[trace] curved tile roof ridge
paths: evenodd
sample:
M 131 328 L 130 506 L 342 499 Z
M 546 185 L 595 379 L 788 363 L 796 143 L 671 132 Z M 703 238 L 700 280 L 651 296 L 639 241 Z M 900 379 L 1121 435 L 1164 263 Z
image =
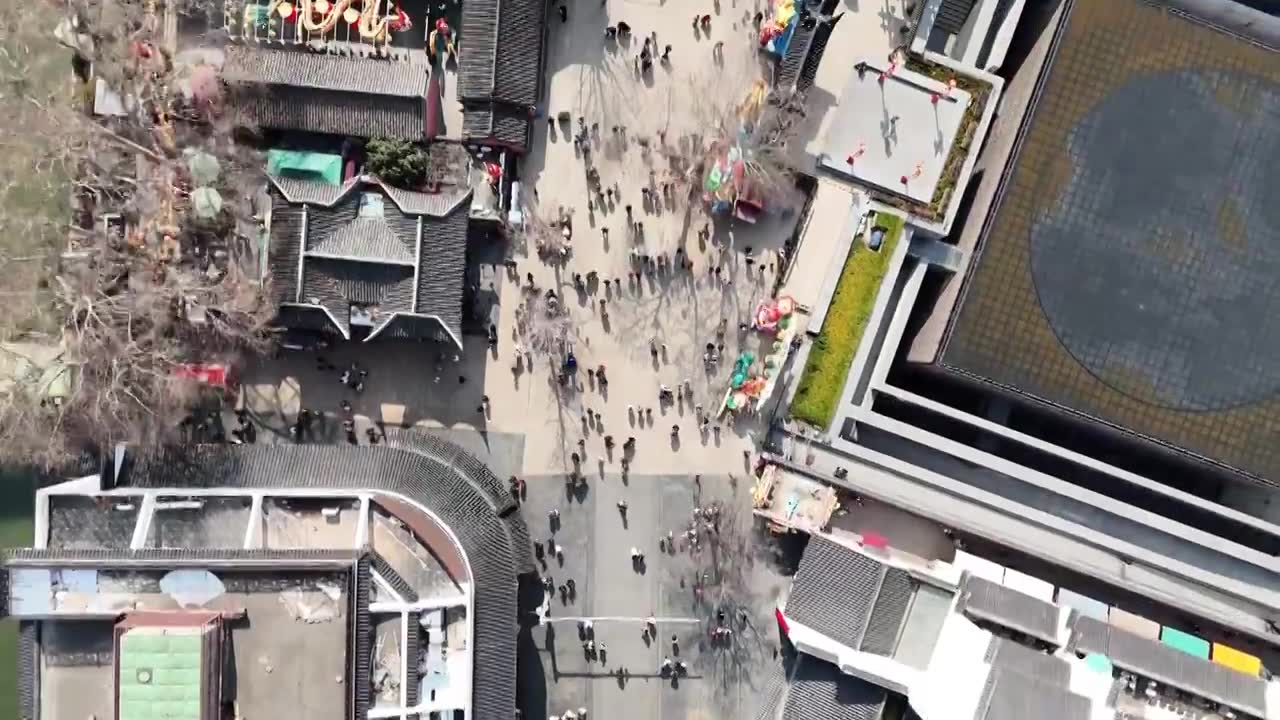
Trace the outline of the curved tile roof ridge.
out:
M 268 179 L 290 203 L 303 203 L 331 207 L 360 187 L 371 185 L 381 188 L 402 213 L 412 215 L 425 215 L 435 217 L 446 217 L 451 215 L 469 199 L 472 191 L 470 187 L 450 187 L 436 193 L 425 193 L 391 186 L 372 174 L 354 175 L 339 186 L 321 181 L 269 174 Z
M 535 572 L 537 568 L 532 552 L 532 543 L 527 525 L 516 501 L 505 484 L 482 462 L 459 446 L 436 435 L 420 431 L 387 428 L 387 443 L 394 447 L 403 447 L 439 458 L 456 468 L 490 499 L 497 515 L 502 518 L 507 527 L 512 542 L 513 554 L 520 574 Z
M 497 503 L 486 488 L 502 485 L 487 467 L 455 445 L 437 437 L 418 444 L 405 439 L 433 437 L 411 431 L 397 431 L 398 446 L 292 445 L 191 446 L 144 452 L 127 460 L 118 484 L 135 487 L 190 487 L 295 488 L 387 491 L 402 494 L 428 508 L 450 527 L 465 549 L 474 581 L 474 611 L 472 717 L 476 720 L 509 720 L 514 715 L 516 690 L 518 564 L 513 556 L 531 552 L 528 548 L 514 550 L 514 533 L 496 511 Z

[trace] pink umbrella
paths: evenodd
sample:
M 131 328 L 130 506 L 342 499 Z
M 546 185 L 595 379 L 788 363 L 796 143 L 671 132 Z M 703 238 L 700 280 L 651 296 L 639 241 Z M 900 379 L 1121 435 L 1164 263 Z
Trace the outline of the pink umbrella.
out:
M 190 89 L 192 97 L 198 102 L 207 103 L 217 102 L 221 96 L 221 86 L 216 68 L 209 65 L 199 65 L 192 69 L 190 77 Z

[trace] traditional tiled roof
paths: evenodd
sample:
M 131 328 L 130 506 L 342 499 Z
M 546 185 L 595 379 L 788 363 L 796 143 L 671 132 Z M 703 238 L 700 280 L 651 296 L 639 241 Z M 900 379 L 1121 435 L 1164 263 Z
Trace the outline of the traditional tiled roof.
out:
M 547 2 L 543 0 L 470 0 L 463 4 L 460 34 L 464 39 L 459 68 L 459 97 L 464 103 L 495 101 L 523 106 L 536 105 L 540 88 Z
M 466 209 L 470 190 L 463 188 L 432 194 L 393 188 L 370 177 L 355 178 L 343 186 L 273 176 L 273 204 L 269 258 L 274 294 L 278 305 L 327 309 L 326 317 L 344 337 L 350 337 L 349 317 L 351 304 L 372 306 L 375 325 L 368 338 L 431 338 L 461 344 L 462 301 L 469 219 Z M 361 192 L 379 192 L 384 199 L 380 218 L 360 215 Z M 300 311 L 281 312 L 280 319 L 287 328 Z M 304 319 L 310 329 L 318 319 L 314 313 Z
M 20 621 L 19 626 L 17 649 L 17 683 L 19 714 L 21 720 L 37 720 L 40 716 L 40 693 L 39 682 L 40 652 L 38 638 L 38 623 L 34 621 Z
M 302 303 L 325 306 L 340 323 L 344 323 L 352 304 L 376 306 L 386 313 L 412 310 L 414 269 L 405 266 L 345 262 L 327 258 L 308 258 L 303 267 Z M 343 327 L 344 334 L 349 334 L 349 327 Z
M 816 74 L 835 25 L 839 18 L 833 18 L 832 20 L 818 23 L 808 44 L 808 50 L 795 81 L 795 88 L 797 92 L 805 92 L 811 87 L 816 77 Z
M 462 210 L 442 218 L 432 218 L 424 222 L 422 242 L 422 265 L 418 277 L 417 305 L 414 309 L 416 313 L 436 316 L 455 332 L 460 334 L 461 322 L 461 299 L 466 270 L 466 257 L 468 226 L 469 222 L 466 210 Z
M 327 206 L 332 206 L 355 191 L 370 185 L 380 187 L 404 214 L 444 216 L 451 213 L 460 206 L 470 193 L 470 188 L 447 188 L 437 193 L 428 193 L 412 191 L 387 185 L 373 176 L 355 176 L 342 185 L 334 185 L 318 181 L 280 176 L 269 176 L 270 181 L 290 203 L 302 203 Z
M 481 101 L 492 99 L 498 48 L 498 29 L 501 0 L 471 0 L 463 5 L 459 32 L 465 43 L 460 54 L 458 72 L 458 94 L 460 99 Z
M 995 623 L 1053 644 L 1058 644 L 1058 626 L 1062 609 L 1055 605 L 967 572 L 961 580 L 957 609 L 975 619 Z
M 499 59 L 494 74 L 493 99 L 517 105 L 531 106 L 537 104 L 541 81 L 544 37 L 548 3 L 544 0 L 501 0 L 498 31 L 499 45 Z
M 388 444 L 376 447 L 293 445 L 198 446 L 159 452 L 129 461 L 119 483 L 136 487 L 321 488 L 397 492 L 432 510 L 454 532 L 465 551 L 474 582 L 473 692 L 471 717 L 481 720 L 507 720 L 514 716 L 517 642 L 517 571 L 531 562 L 531 548 L 515 546 L 512 517 L 520 513 L 509 509 L 506 520 L 488 488 L 501 487 L 501 482 L 480 462 L 444 440 L 416 432 L 388 429 Z
M 891 654 L 915 588 L 914 582 L 904 570 L 887 566 L 857 551 L 822 537 L 814 536 L 809 541 L 794 579 L 785 612 L 788 618 L 850 647 L 886 655 Z
M 241 124 L 274 129 L 304 131 L 355 137 L 391 137 L 406 140 L 421 140 L 424 136 L 424 101 L 420 99 L 373 96 L 285 87 L 273 87 L 237 95 L 235 102 Z
M 1092 703 L 1089 698 L 1072 693 L 1065 684 L 1057 684 L 1011 667 L 1004 666 L 991 668 L 973 720 L 1023 720 L 1032 717 L 1044 720 L 1087 720 L 1092 717 Z
M 531 131 L 531 123 L 528 113 L 519 111 L 490 103 L 490 104 L 464 108 L 462 138 L 464 142 L 473 142 L 503 146 L 521 152 L 528 148 Z
M 368 260 L 385 263 L 414 265 L 416 261 L 410 245 L 398 237 L 387 223 L 379 219 L 362 219 L 358 218 L 319 238 L 307 251 L 309 256 L 325 255 Z
M 781 720 L 878 720 L 881 716 L 887 697 L 885 690 L 853 676 L 844 674 L 834 665 L 809 656 L 801 656 L 791 681 Z
M 347 57 L 329 54 L 255 48 L 244 46 L 227 47 L 222 76 L 226 81 L 298 87 L 358 94 L 421 99 L 426 94 L 427 70 L 425 66 L 390 60 Z
M 224 80 L 237 86 L 235 104 L 243 123 L 269 128 L 299 130 L 360 137 L 387 136 L 410 140 L 422 140 L 425 130 L 427 71 L 422 65 L 396 61 L 234 46 L 228 48 L 223 70 Z

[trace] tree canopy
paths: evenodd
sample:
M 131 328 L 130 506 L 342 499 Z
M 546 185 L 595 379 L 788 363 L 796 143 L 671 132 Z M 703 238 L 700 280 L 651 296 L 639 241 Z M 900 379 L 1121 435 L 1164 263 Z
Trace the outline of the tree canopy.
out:
M 215 67 L 178 61 L 167 52 L 158 3 L 75 0 L 54 6 L 65 18 L 56 33 L 63 47 L 44 40 L 51 17 L 50 4 L 5 3 L 0 12 L 0 149 L 10 165 L 0 179 L 0 293 L 12 300 L 0 315 L 0 461 L 49 465 L 118 442 L 162 442 L 174 437 L 202 389 L 190 369 L 196 363 L 233 367 L 241 353 L 265 348 L 270 308 L 260 275 L 262 158 L 253 148 L 234 140 L 236 122 L 223 98 Z M 27 348 L 37 348 L 47 362 L 32 364 Z
M 431 167 L 430 157 L 427 151 L 419 145 L 402 140 L 389 138 L 372 138 L 366 146 L 366 169 L 387 183 L 398 187 L 415 188 L 421 185 L 427 180 Z

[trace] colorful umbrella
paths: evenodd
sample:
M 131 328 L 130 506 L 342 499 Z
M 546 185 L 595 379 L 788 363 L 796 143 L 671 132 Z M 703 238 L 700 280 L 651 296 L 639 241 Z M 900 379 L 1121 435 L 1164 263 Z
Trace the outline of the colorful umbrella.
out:
M 198 151 L 187 154 L 187 166 L 192 182 L 198 186 L 205 186 L 213 184 L 218 178 L 220 171 L 220 164 L 216 157 L 208 153 Z
M 222 208 L 222 199 L 217 190 L 209 187 L 199 187 L 191 194 L 192 207 L 197 216 L 206 219 L 214 218 L 219 214 Z

